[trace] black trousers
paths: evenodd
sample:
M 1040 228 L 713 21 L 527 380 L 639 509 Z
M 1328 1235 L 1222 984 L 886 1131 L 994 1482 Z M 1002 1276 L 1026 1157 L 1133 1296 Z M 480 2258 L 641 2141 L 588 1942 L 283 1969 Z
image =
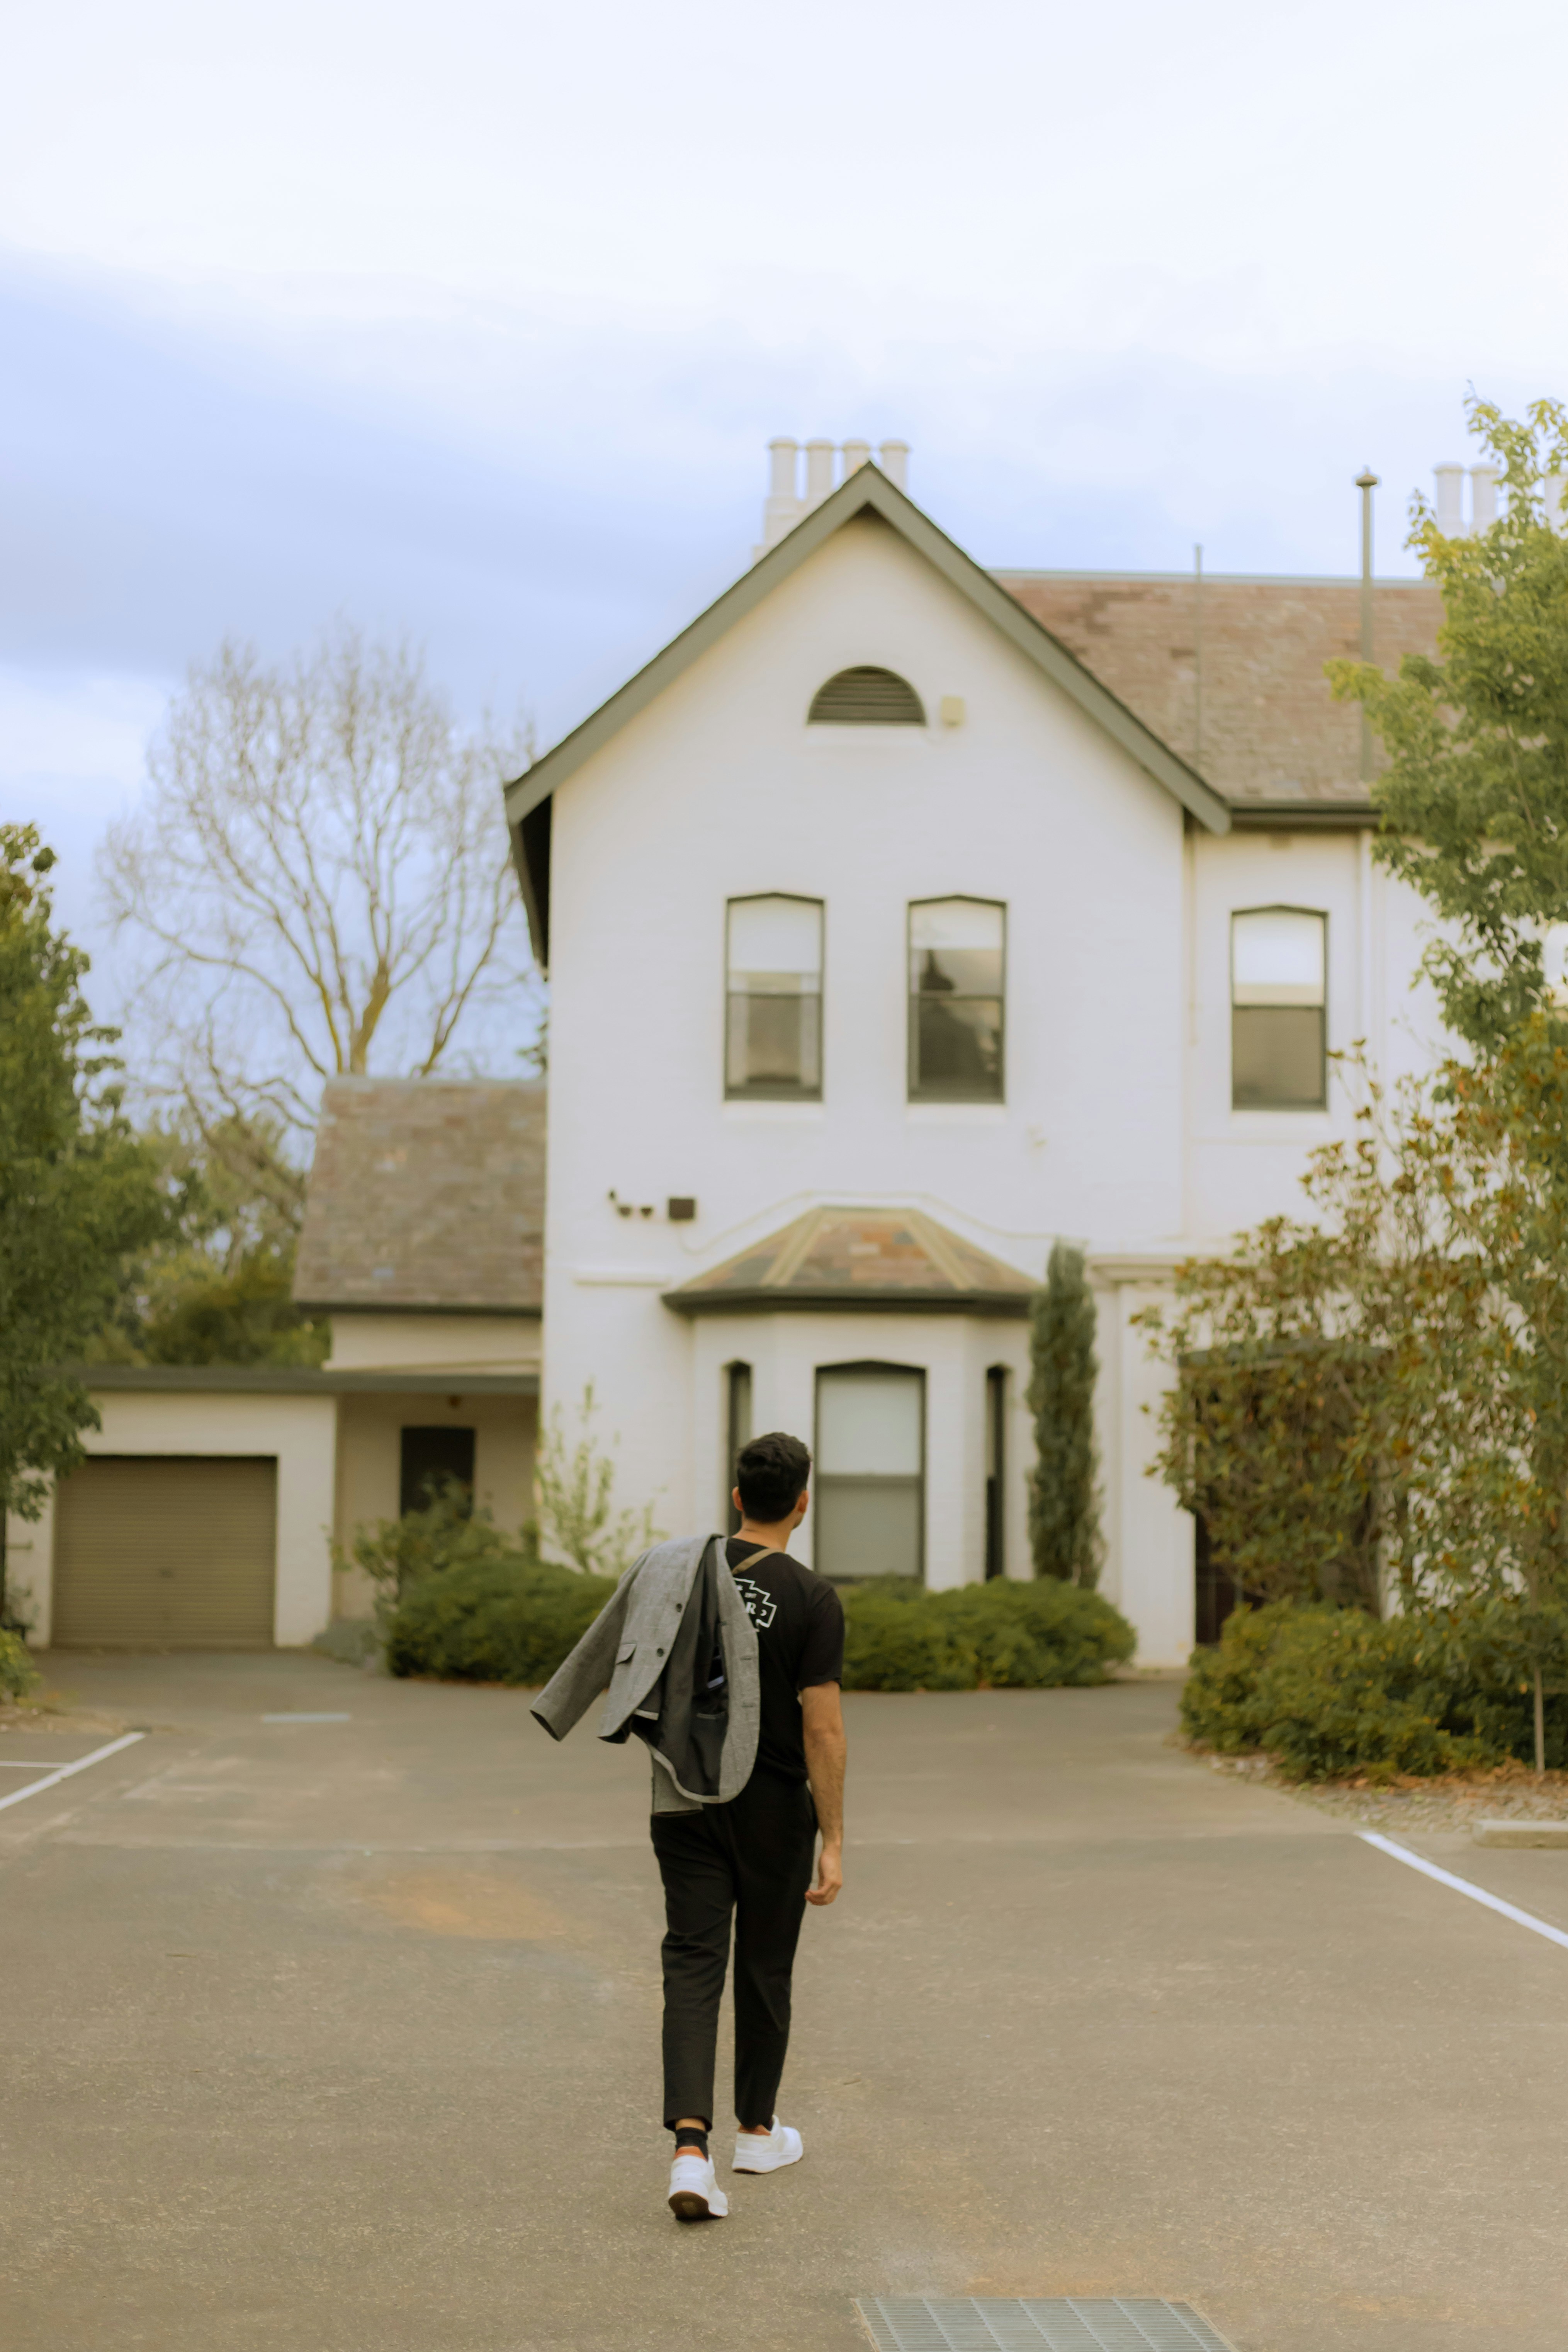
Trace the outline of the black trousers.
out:
M 816 1815 L 807 1787 L 759 1769 L 736 1800 L 696 1812 L 652 1816 L 651 1835 L 664 1885 L 668 1930 L 662 1943 L 665 2123 L 672 2130 L 682 2117 L 701 2117 L 711 2128 L 718 2018 L 729 1952 L 731 1910 L 734 1914 L 735 2116 L 742 2126 L 766 2126 L 772 2121 L 789 2038 L 793 1964 L 814 1864 Z

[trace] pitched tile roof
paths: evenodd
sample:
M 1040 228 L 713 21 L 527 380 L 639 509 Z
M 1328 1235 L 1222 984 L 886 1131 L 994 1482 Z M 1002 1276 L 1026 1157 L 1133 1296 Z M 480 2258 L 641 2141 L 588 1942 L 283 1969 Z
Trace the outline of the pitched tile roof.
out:
M 1298 802 L 1315 806 L 1365 803 L 1366 788 L 1360 779 L 1360 707 L 1335 702 L 1322 670 L 1326 660 L 1360 655 L 1361 586 L 1358 579 L 1204 575 L 1182 574 L 997 571 L 1001 584 L 1140 718 L 1241 811 L 1250 802 Z M 1373 659 L 1392 676 L 1405 653 L 1435 654 L 1442 614 L 1440 590 L 1430 580 L 1376 581 L 1373 595 Z
M 546 1087 L 541 1081 L 339 1078 L 324 1090 L 295 1276 L 295 1298 L 313 1309 L 390 1308 L 538 1314 L 542 1298 Z
M 873 1309 L 1025 1315 L 1037 1286 L 1028 1278 L 918 1211 L 824 1207 L 811 1211 L 772 1236 L 665 1295 L 665 1303 L 681 1314 L 787 1309 Z

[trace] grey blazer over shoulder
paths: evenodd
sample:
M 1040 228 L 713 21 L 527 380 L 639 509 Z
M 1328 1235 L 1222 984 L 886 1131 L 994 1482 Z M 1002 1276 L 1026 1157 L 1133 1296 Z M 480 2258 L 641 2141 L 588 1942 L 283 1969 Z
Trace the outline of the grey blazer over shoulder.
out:
M 531 1714 L 556 1739 L 563 1738 L 584 1716 L 602 1690 L 606 1696 L 596 1736 L 610 1742 L 625 1739 L 631 1719 L 659 1682 L 710 1544 L 719 1547 L 717 1591 L 728 1687 L 728 1710 L 716 1795 L 701 1799 L 677 1789 L 655 1759 L 655 1811 L 690 1811 L 703 1802 L 728 1803 L 746 1786 L 754 1767 L 760 1723 L 760 1685 L 756 1633 L 723 1555 L 723 1538 L 710 1536 L 669 1539 L 654 1546 L 628 1568 L 610 1600 L 532 1705 Z

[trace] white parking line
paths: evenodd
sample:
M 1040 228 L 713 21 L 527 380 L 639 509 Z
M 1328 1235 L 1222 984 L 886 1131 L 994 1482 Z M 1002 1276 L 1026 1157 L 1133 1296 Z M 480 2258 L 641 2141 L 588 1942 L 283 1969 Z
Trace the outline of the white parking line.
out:
M 1363 1832 L 1358 1833 L 1367 1843 L 1563 1948 L 1568 1949 L 1568 1934 L 1545 1923 L 1531 1914 L 1465 1879 L 1445 1870 L 1377 1832 Z
M 141 1732 L 131 1732 L 80 1759 L 47 1774 L 45 1778 L 0 1799 L 0 1810 L 4 1810 L 55 1786 L 68 1778 L 141 1740 L 146 1735 Z

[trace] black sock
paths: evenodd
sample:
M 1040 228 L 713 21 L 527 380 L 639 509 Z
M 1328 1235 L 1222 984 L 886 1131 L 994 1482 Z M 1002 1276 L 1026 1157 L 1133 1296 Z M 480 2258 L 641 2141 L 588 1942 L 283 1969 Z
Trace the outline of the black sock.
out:
M 710 2156 L 708 2129 L 688 2126 L 675 2127 L 676 2149 L 677 2156 L 689 2147 L 694 2148 L 705 2159 Z

